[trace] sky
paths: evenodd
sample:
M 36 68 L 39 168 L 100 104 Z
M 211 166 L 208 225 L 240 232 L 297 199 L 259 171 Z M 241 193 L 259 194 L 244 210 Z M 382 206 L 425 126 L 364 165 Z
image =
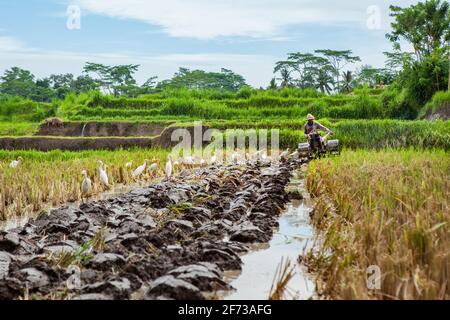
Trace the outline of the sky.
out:
M 266 87 L 273 76 L 273 68 L 276 61 L 284 60 L 289 52 L 312 52 L 317 49 L 351 50 L 362 59 L 362 63 L 381 68 L 384 64 L 383 51 L 391 51 L 392 46 L 384 35 L 390 30 L 389 3 L 404 7 L 419 2 L 407 0 L 207 0 L 15 0 L 0 0 L 0 74 L 11 67 L 16 66 L 30 70 L 39 78 L 55 73 L 72 73 L 79 76 L 86 61 L 111 65 L 124 64 L 139 64 L 140 68 L 135 78 L 141 83 L 152 76 L 158 76 L 160 80 L 169 78 L 181 67 L 214 71 L 226 68 L 243 75 L 249 85 Z M 354 65 L 347 69 L 355 69 L 361 65 Z

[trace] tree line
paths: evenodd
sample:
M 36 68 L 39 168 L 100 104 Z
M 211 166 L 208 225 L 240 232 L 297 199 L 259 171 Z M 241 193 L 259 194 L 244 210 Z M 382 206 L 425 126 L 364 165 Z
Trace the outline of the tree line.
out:
M 267 88 L 274 90 L 278 88 L 293 87 L 302 89 L 311 88 L 327 94 L 340 93 L 350 93 L 356 87 L 383 87 L 388 85 L 387 95 L 389 99 L 393 99 L 400 109 L 407 110 L 411 116 L 432 97 L 435 92 L 450 89 L 450 49 L 450 11 L 448 2 L 439 0 L 428 0 L 405 8 L 390 5 L 391 15 L 394 19 L 391 25 L 391 32 L 385 35 L 393 45 L 393 52 L 384 52 L 386 59 L 385 66 L 379 69 L 365 64 L 355 71 L 350 71 L 350 66 L 362 60 L 350 50 L 321 49 L 313 52 L 296 52 L 288 54 L 286 59 L 277 62 L 274 68 L 274 77 Z M 167 88 L 212 89 L 235 92 L 247 86 L 245 78 L 224 67 L 218 73 L 180 68 L 171 79 L 161 81 L 155 76 L 149 78 L 140 86 L 134 78 L 140 65 L 125 65 L 111 66 L 87 61 L 80 76 L 76 77 L 72 74 L 54 74 L 38 80 L 30 71 L 15 67 L 8 70 L 0 77 L 0 96 L 16 96 L 46 102 L 56 99 L 62 99 L 69 93 L 79 93 L 91 91 L 99 91 L 116 96 L 135 97 L 144 94 L 159 92 Z M 401 42 L 406 42 L 413 48 L 412 52 L 403 50 Z
M 366 86 L 371 87 L 390 85 L 394 90 L 403 91 L 403 95 L 411 98 L 406 104 L 413 104 L 422 105 L 432 97 L 434 93 L 445 89 L 450 90 L 450 52 L 449 48 L 450 36 L 450 11 L 448 2 L 439 0 L 429 0 L 404 8 L 395 5 L 390 6 L 390 16 L 395 19 L 391 24 L 392 31 L 385 36 L 392 42 L 393 52 L 384 52 L 386 62 L 384 68 L 375 68 L 366 64 L 354 72 L 347 69 L 350 65 L 361 61 L 360 57 L 353 55 L 352 50 L 316 50 L 312 53 L 297 52 L 288 54 L 287 59 L 277 62 L 274 69 L 275 75 L 268 88 L 285 87 L 314 88 L 326 93 L 350 93 L 354 87 Z M 413 52 L 405 51 L 401 46 L 402 41 L 408 43 L 413 48 Z
M 81 76 L 76 77 L 72 74 L 53 74 L 46 78 L 38 79 L 29 71 L 16 67 L 6 70 L 0 78 L 0 94 L 4 96 L 16 96 L 40 102 L 49 102 L 54 99 L 63 99 L 69 93 L 78 93 L 93 91 L 99 91 L 116 96 L 136 97 L 143 94 L 149 94 L 162 91 L 167 88 L 212 89 L 231 91 L 237 91 L 246 85 L 245 79 L 231 70 L 222 68 L 220 72 L 208 72 L 201 70 L 190 70 L 186 68 L 180 68 L 171 79 L 158 82 L 156 76 L 148 78 L 142 85 L 138 85 L 134 76 L 140 65 L 126 65 L 110 66 L 98 63 L 86 62 Z

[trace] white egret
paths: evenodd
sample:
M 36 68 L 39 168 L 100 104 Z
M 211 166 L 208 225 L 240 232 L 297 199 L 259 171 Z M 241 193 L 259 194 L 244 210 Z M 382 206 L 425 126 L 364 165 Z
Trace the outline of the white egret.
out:
M 215 153 L 211 158 L 210 161 L 210 165 L 214 165 L 217 161 L 217 157 Z
M 239 158 L 239 154 L 237 152 L 233 152 L 231 159 L 231 161 L 233 164 L 237 164 Z
M 173 171 L 172 164 L 172 159 L 171 155 L 169 155 L 165 166 L 165 170 L 166 178 L 169 180 L 171 178 L 172 174 L 172 169 Z
M 280 154 L 279 158 L 281 159 L 285 159 L 289 154 L 289 148 L 288 148 Z
M 14 168 L 14 169 L 20 166 L 20 165 L 23 160 L 24 159 L 20 156 L 15 160 L 11 161 L 10 166 L 10 168 Z
M 195 158 L 192 156 L 185 156 L 183 160 L 183 164 L 186 166 L 191 167 L 195 165 Z
M 99 163 L 99 173 L 100 183 L 107 188 L 109 188 L 109 184 L 108 177 L 106 171 L 106 165 L 100 160 L 96 161 Z
M 200 166 L 202 166 L 202 167 L 206 165 L 206 162 L 202 157 L 200 161 Z
M 158 165 L 157 163 L 153 163 L 148 167 L 147 171 L 151 174 L 153 175 L 153 173 L 158 169 Z
M 130 161 L 126 163 L 125 166 L 127 168 L 131 168 L 131 167 L 133 163 L 133 161 Z
M 146 169 L 148 160 L 145 160 L 143 165 L 142 165 L 135 169 L 133 173 L 133 177 L 136 178 L 142 175 L 142 174 L 145 170 Z
M 86 197 L 91 193 L 92 187 L 92 183 L 87 174 L 86 170 L 83 170 L 81 173 L 84 177 L 81 188 L 82 194 L 82 200 L 84 195 L 85 198 Z
M 297 150 L 295 151 L 289 156 L 295 159 L 298 159 L 299 157 L 299 151 Z

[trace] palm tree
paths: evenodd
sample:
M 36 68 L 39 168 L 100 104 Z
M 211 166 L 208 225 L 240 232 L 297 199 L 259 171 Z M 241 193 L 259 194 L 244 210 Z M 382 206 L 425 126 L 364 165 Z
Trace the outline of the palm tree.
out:
M 347 72 L 343 72 L 343 78 L 342 83 L 341 92 L 349 93 L 352 92 L 353 88 L 353 75 L 351 71 L 345 71 Z
M 292 82 L 291 71 L 287 68 L 284 67 L 280 69 L 280 72 L 281 78 L 278 78 L 278 80 L 281 80 L 281 86 L 282 88 L 286 87 L 290 87 L 292 84 Z
M 330 69 L 328 65 L 322 65 L 322 66 L 314 68 L 314 72 L 313 72 L 315 80 L 315 85 L 316 89 L 318 89 L 323 93 L 331 94 L 332 90 L 332 86 L 334 82 L 333 74 L 331 68 Z
M 268 87 L 269 90 L 275 90 L 277 89 L 276 78 L 272 78 Z

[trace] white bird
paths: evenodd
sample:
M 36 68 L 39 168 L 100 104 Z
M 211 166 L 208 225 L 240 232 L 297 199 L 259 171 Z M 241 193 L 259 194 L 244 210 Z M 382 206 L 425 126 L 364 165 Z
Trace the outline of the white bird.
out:
M 187 166 L 194 166 L 195 164 L 195 158 L 192 156 L 185 156 L 183 160 L 183 164 Z
M 143 165 L 142 165 L 135 169 L 133 173 L 133 177 L 135 178 L 139 177 L 143 173 L 146 168 L 148 160 L 145 160 Z
M 289 156 L 295 159 L 298 159 L 299 157 L 299 151 L 297 150 L 295 151 Z
M 217 157 L 215 153 L 211 158 L 210 161 L 210 165 L 214 165 L 216 163 L 217 159 Z
M 264 151 L 265 150 L 260 150 L 256 152 L 255 152 L 254 156 L 255 156 L 254 158 L 256 161 L 265 160 L 266 158 Z
M 152 174 L 158 169 L 158 165 L 157 163 L 153 163 L 148 167 L 147 171 Z
M 235 152 L 232 154 L 231 161 L 233 164 L 237 164 L 239 156 L 240 155 L 236 152 Z
M 133 161 L 130 161 L 126 163 L 125 166 L 127 168 L 131 168 L 131 167 L 133 163 Z
M 19 156 L 16 160 L 11 161 L 10 166 L 10 168 L 14 168 L 14 169 L 18 167 L 21 163 L 23 159 L 23 158 Z
M 200 161 L 200 166 L 205 166 L 206 164 L 206 162 L 202 157 Z
M 279 158 L 281 159 L 285 159 L 289 154 L 289 148 L 287 149 L 280 154 Z
M 168 157 L 168 159 L 165 166 L 165 170 L 166 178 L 169 180 L 171 178 L 172 174 L 172 158 L 170 154 Z
M 106 171 L 106 166 L 103 162 L 99 160 L 98 162 L 99 164 L 99 173 L 100 183 L 104 186 L 108 188 L 109 188 L 109 184 L 108 177 Z
M 83 170 L 81 173 L 84 177 L 81 187 L 82 194 L 82 198 L 87 196 L 91 193 L 92 187 L 92 183 L 87 174 L 86 170 Z

